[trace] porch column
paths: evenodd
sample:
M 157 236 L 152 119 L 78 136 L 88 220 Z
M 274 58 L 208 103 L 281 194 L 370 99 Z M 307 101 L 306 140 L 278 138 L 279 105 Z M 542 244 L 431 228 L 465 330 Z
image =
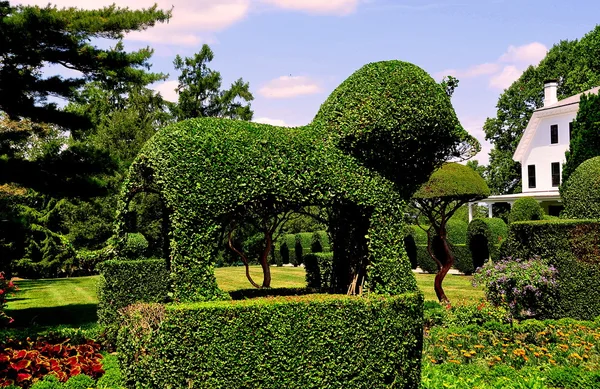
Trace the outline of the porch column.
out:
M 493 212 L 492 207 L 493 203 L 488 203 L 488 217 L 491 218 L 493 217 Z

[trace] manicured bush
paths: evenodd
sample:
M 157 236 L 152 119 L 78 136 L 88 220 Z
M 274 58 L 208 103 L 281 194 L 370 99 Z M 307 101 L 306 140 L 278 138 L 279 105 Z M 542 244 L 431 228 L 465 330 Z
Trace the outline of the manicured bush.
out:
M 404 237 L 404 247 L 407 255 L 409 259 L 411 265 L 411 269 L 415 270 L 418 266 L 417 255 L 417 247 L 413 236 L 407 233 Z
M 422 270 L 427 273 L 437 273 L 438 269 L 436 262 L 432 259 L 427 250 L 427 245 L 417 245 L 417 261 L 418 267 Z
M 467 231 L 467 244 L 471 253 L 472 265 L 474 270 L 482 266 L 490 258 L 494 259 L 498 257 L 498 250 L 499 244 L 508 236 L 508 227 L 502 219 L 498 218 L 484 218 L 480 219 L 474 219 L 469 225 Z
M 460 244 L 466 244 L 467 240 L 467 232 L 468 224 L 460 220 L 451 220 L 453 219 L 447 221 L 446 226 L 448 237 L 448 242 L 455 245 Z
M 545 215 L 543 210 L 539 202 L 532 197 L 523 197 L 516 200 L 512 206 L 508 218 L 510 223 L 521 221 L 526 221 L 543 220 Z
M 304 251 L 302 243 L 302 238 L 299 233 L 295 236 L 294 251 L 294 266 L 298 266 L 302 264 L 302 260 L 304 253 Z
M 167 298 L 170 287 L 169 273 L 164 260 L 160 259 L 134 260 L 133 261 L 113 260 L 104 262 L 99 265 L 100 277 L 98 285 L 98 320 L 101 325 L 113 325 L 118 322 L 118 310 L 136 302 L 164 302 Z
M 560 217 L 576 219 L 600 219 L 600 157 L 595 157 L 587 160 L 579 165 L 568 179 L 560 188 L 560 192 L 564 207 Z
M 79 374 L 68 379 L 63 386 L 63 389 L 85 389 L 92 388 L 96 386 L 94 379 L 84 374 Z
M 332 280 L 333 252 L 328 252 L 326 253 L 312 253 L 305 256 L 303 261 L 305 265 L 307 287 L 312 288 L 318 288 L 326 291 L 330 289 L 332 285 Z
M 535 317 L 551 310 L 556 287 L 556 269 L 538 257 L 525 260 L 508 258 L 495 263 L 488 262 L 478 270 L 474 277 L 474 281 L 485 288 L 486 297 L 493 305 L 507 308 L 513 317 L 519 319 Z
M 320 231 L 316 231 L 312 234 L 311 238 L 311 242 L 310 251 L 313 253 L 323 252 L 324 251 L 323 246 L 323 239 L 322 235 Z
M 416 245 L 426 245 L 427 243 L 427 234 L 421 227 L 414 225 L 410 225 L 409 228 L 410 232 L 414 239 Z M 427 228 L 427 225 L 423 227 Z
M 600 222 L 593 220 L 554 220 L 550 221 L 520 222 L 510 224 L 508 237 L 501 247 L 501 253 L 502 257 L 527 258 L 539 256 L 555 267 L 558 272 L 557 280 L 558 284 L 556 302 L 544 316 L 555 317 L 569 317 L 581 319 L 593 319 L 600 314 Z
M 119 389 L 123 387 L 123 381 L 121 371 L 120 371 L 118 359 L 116 355 L 108 355 L 103 358 L 102 363 L 105 373 L 97 380 L 96 387 L 99 389 Z
M 128 233 L 126 238 L 125 243 L 120 254 L 125 258 L 132 259 L 140 259 L 145 257 L 148 247 L 148 242 L 142 233 Z
M 289 264 L 290 262 L 290 251 L 287 242 L 282 242 L 279 248 L 282 264 Z
M 369 298 L 334 295 L 316 295 L 280 298 L 167 305 L 162 319 L 149 321 L 144 313 L 130 311 L 119 335 L 119 350 L 123 375 L 129 387 L 145 387 L 262 388 L 414 388 L 419 387 L 423 325 L 423 296 L 417 292 L 389 297 L 373 295 Z
M 465 274 L 469 275 L 473 273 L 475 270 L 471 253 L 469 246 L 465 244 L 454 244 L 451 246 L 455 259 L 454 268 Z

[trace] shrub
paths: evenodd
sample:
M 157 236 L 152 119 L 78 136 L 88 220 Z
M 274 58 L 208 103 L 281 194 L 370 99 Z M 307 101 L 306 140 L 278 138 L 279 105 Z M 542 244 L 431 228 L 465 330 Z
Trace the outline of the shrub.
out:
M 99 265 L 100 275 L 98 286 L 98 322 L 103 325 L 114 326 L 118 324 L 118 310 L 136 302 L 164 302 L 167 298 L 170 286 L 169 274 L 164 260 L 158 259 L 130 261 L 112 260 L 104 262 Z
M 501 253 L 503 257 L 524 258 L 531 258 L 537 255 L 541 257 L 558 270 L 558 286 L 555 306 L 543 316 L 558 317 L 569 317 L 581 319 L 593 319 L 600 314 L 600 222 L 593 220 L 552 220 L 553 221 L 518 222 L 510 225 L 508 239 L 501 245 Z
M 556 285 L 556 269 L 539 258 L 534 258 L 526 260 L 508 258 L 497 263 L 487 262 L 474 276 L 474 281 L 485 288 L 486 297 L 493 305 L 507 308 L 513 317 L 518 319 L 534 317 L 551 309 Z
M 305 265 L 307 287 L 312 288 L 318 288 L 329 291 L 332 286 L 332 277 L 333 255 L 332 251 L 327 253 L 312 253 L 305 256 L 303 260 Z
M 568 179 L 560 188 L 560 192 L 564 207 L 560 217 L 576 219 L 600 219 L 600 157 L 595 157 L 587 160 L 579 165 Z
M 505 240 L 508 234 L 508 227 L 502 219 L 498 218 L 483 218 L 481 219 L 474 219 L 469 225 L 467 231 L 467 244 L 471 253 L 472 263 L 473 269 L 480 267 L 490 258 L 494 259 L 498 257 L 498 248 L 500 243 Z
M 130 387 L 157 387 L 264 388 L 316 388 L 333 387 L 356 388 L 379 388 L 388 387 L 417 388 L 420 380 L 420 360 L 423 331 L 423 296 L 418 292 L 389 297 L 373 296 L 368 298 L 333 295 L 315 295 L 283 298 L 167 305 L 164 319 L 150 328 L 140 328 L 140 316 L 131 311 L 119 335 L 119 350 L 124 375 Z
M 411 269 L 415 270 L 418 266 L 417 253 L 417 247 L 413 236 L 409 234 L 408 234 L 404 236 L 404 247 L 407 255 L 409 259 L 411 265 Z
M 279 248 L 282 264 L 288 264 L 290 263 L 289 252 L 289 248 L 286 242 L 283 242 L 280 246 L 280 248 Z
M 453 253 L 455 257 L 454 268 L 465 274 L 469 275 L 473 273 L 475 270 L 473 265 L 473 261 L 470 250 L 468 245 L 464 244 L 453 244 L 451 247 Z
M 137 259 L 145 258 L 148 247 L 148 242 L 142 233 L 128 233 L 127 238 L 121 252 L 121 256 L 125 258 L 134 260 Z
M 65 383 L 63 387 L 65 389 L 86 389 L 95 387 L 95 380 L 90 377 L 84 374 L 80 374 L 72 377 L 68 379 Z
M 105 371 L 105 374 L 101 376 L 98 380 L 96 385 L 98 389 L 117 389 L 123 387 L 123 381 L 119 365 L 118 359 L 116 355 L 106 355 L 102 361 L 103 367 Z
M 409 228 L 410 233 L 413 237 L 416 245 L 426 245 L 427 243 L 427 234 L 423 229 L 418 226 L 414 225 L 410 225 Z M 428 227 L 424 226 L 422 226 L 426 228 Z
M 509 219 L 509 223 L 520 221 L 524 221 L 543 220 L 544 216 L 544 212 L 538 201 L 531 197 L 523 197 L 516 200 L 512 206 L 508 219 Z
M 467 232 L 468 224 L 463 221 L 459 220 L 453 220 L 451 219 L 447 221 L 446 226 L 448 238 L 449 243 L 456 245 L 461 244 L 466 244 L 467 240 Z
M 312 253 L 319 253 L 324 251 L 323 248 L 322 236 L 320 232 L 316 231 L 312 234 L 311 239 L 311 244 L 310 249 Z
M 428 252 L 426 245 L 417 245 L 417 262 L 418 266 L 423 272 L 430 273 L 437 273 L 438 269 L 436 262 L 432 259 Z
M 31 389 L 62 389 L 62 386 L 59 380 L 53 375 L 48 375 L 43 378 L 43 379 L 38 381 L 31 386 Z
M 11 280 L 6 279 L 3 272 L 0 272 L 0 327 L 5 324 L 10 323 L 14 320 L 7 316 L 5 312 L 6 304 L 7 297 L 17 291 L 16 287 Z
M 295 261 L 294 262 L 294 266 L 298 266 L 302 264 L 303 251 L 302 239 L 299 233 L 295 236 L 294 253 L 294 257 Z

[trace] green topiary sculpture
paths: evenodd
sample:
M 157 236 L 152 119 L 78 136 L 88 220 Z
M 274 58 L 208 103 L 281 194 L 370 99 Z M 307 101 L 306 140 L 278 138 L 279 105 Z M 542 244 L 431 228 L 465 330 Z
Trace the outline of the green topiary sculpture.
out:
M 577 167 L 569 178 L 560 189 L 561 196 L 564 204 L 564 209 L 561 217 L 576 219 L 600 219 L 600 157 L 595 157 L 587 160 Z
M 393 294 L 417 289 L 403 245 L 403 203 L 437 166 L 448 158 L 477 150 L 476 143 L 460 126 L 445 90 L 418 66 L 399 61 L 386 61 L 366 65 L 351 76 L 332 93 L 309 126 L 296 128 L 283 128 L 262 124 L 214 118 L 190 119 L 165 128 L 148 141 L 132 165 L 125 183 L 117 220 L 117 236 L 124 236 L 127 205 L 137 193 L 145 191 L 159 194 L 168 212 L 170 248 L 169 263 L 174 298 L 183 302 L 227 298 L 216 283 L 212 268 L 220 241 L 248 218 L 259 222 L 265 237 L 265 257 L 259 259 L 265 275 L 263 286 L 269 286 L 270 276 L 267 260 L 274 232 L 281 221 L 280 216 L 292 210 L 315 205 L 329 209 L 328 222 L 334 250 L 332 291 L 355 294 L 363 290 Z
M 509 223 L 520 221 L 543 220 L 544 216 L 544 212 L 538 201 L 531 197 L 523 197 L 516 200 L 512 206 L 508 217 Z

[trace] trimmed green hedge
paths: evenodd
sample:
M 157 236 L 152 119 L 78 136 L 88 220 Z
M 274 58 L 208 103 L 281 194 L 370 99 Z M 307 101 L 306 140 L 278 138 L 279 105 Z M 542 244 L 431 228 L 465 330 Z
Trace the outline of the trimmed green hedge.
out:
M 595 219 L 600 218 L 600 157 L 595 157 L 582 162 L 560 188 L 561 199 L 563 199 L 564 209 L 561 214 L 561 217 L 568 218 L 586 218 Z
M 467 232 L 467 242 L 472 260 L 472 265 L 474 269 L 482 266 L 490 257 L 494 260 L 499 258 L 498 248 L 500 244 L 508 235 L 508 227 L 502 219 L 498 218 L 483 218 L 479 219 L 475 219 L 469 224 Z
M 124 307 L 137 302 L 164 302 L 167 298 L 170 285 L 169 273 L 164 259 L 147 259 L 145 260 L 110 260 L 99 264 L 100 277 L 98 285 L 98 320 L 100 324 L 109 325 L 117 323 L 119 319 L 118 310 Z
M 510 225 L 508 238 L 501 246 L 501 256 L 526 259 L 538 255 L 556 267 L 558 271 L 558 295 L 556 303 L 551 312 L 545 312 L 546 316 L 555 318 L 568 317 L 587 320 L 592 319 L 600 315 L 600 222 L 593 220 L 554 220 L 546 221 L 517 222 Z
M 468 224 L 462 221 L 458 220 L 448 220 L 446 227 L 448 238 L 449 243 L 454 244 L 466 244 L 467 240 L 467 232 Z
M 422 270 L 427 273 L 437 273 L 438 268 L 436 262 L 432 259 L 427 250 L 427 245 L 417 245 L 417 261 L 418 267 Z
M 532 197 L 523 197 L 516 200 L 512 206 L 508 217 L 509 223 L 521 221 L 526 221 L 543 220 L 544 216 L 544 212 L 539 202 Z
M 318 252 L 309 254 L 304 257 L 304 262 L 305 266 L 307 287 L 312 288 L 318 288 L 324 290 L 329 290 L 332 286 L 332 280 L 333 252 L 328 252 L 326 253 Z
M 390 297 L 374 296 L 366 298 L 331 295 L 321 295 L 170 305 L 140 305 L 137 312 L 131 312 L 119 334 L 118 350 L 121 357 L 121 366 L 128 387 L 181 388 L 274 388 L 418 388 L 420 379 L 422 339 L 423 335 L 423 296 L 419 291 Z

